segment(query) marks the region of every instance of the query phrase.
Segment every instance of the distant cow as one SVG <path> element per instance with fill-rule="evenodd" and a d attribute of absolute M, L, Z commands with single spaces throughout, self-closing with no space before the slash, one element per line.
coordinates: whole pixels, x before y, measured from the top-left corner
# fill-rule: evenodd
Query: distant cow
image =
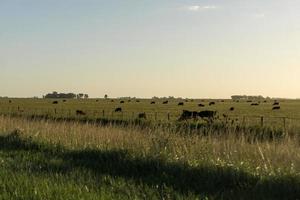
<path fill-rule="evenodd" d="M 164 101 L 163 104 L 168 104 L 168 101 Z"/>
<path fill-rule="evenodd" d="M 183 102 L 179 102 L 178 105 L 179 106 L 183 106 L 185 104 Z"/>
<path fill-rule="evenodd" d="M 96 101 L 97 102 L 99 102 L 98 98 Z"/>
<path fill-rule="evenodd" d="M 136 100 L 137 103 L 141 102 L 139 101 L 141 100 Z"/>
<path fill-rule="evenodd" d="M 226 102 L 223 100 L 219 101 L 222 102 Z"/>
<path fill-rule="evenodd" d="M 9 103 L 12 103 L 11 99 L 10 101 L 9 99 Z"/>
<path fill-rule="evenodd" d="M 58 101 L 53 101 L 52 104 L 58 104 Z"/>
<path fill-rule="evenodd" d="M 122 112 L 122 108 L 120 107 L 119 107 L 115 109 L 115 112 Z"/>
<path fill-rule="evenodd" d="M 205 107 L 205 105 L 203 104 L 198 104 L 198 107 Z"/>
<path fill-rule="evenodd" d="M 76 115 L 86 115 L 86 113 L 81 110 L 76 110 Z"/>
<path fill-rule="evenodd" d="M 251 106 L 258 106 L 260 104 L 256 103 L 252 103 Z"/>
<path fill-rule="evenodd" d="M 207 118 L 211 119 L 216 115 L 216 111 L 211 111 L 208 110 L 204 111 L 200 111 L 198 114 L 199 117 L 203 118 Z"/>
<path fill-rule="evenodd" d="M 216 111 L 203 111 L 199 112 L 195 111 L 191 111 L 183 110 L 183 111 L 179 119 L 179 121 L 191 119 L 197 119 L 199 117 L 203 119 L 205 118 L 210 120 L 213 119 L 216 114 Z"/>
<path fill-rule="evenodd" d="M 279 103 L 280 102 L 275 102 L 274 101 L 273 106 L 276 106 L 277 105 L 278 107 Z"/>
<path fill-rule="evenodd" d="M 126 103 L 124 101 L 120 101 L 121 104 Z"/>
<path fill-rule="evenodd" d="M 214 105 L 215 105 L 215 102 L 211 102 L 210 101 L 209 106 Z"/>
<path fill-rule="evenodd" d="M 64 99 L 63 102 L 64 102 L 68 101 Z"/>
<path fill-rule="evenodd" d="M 146 113 L 139 113 L 138 116 L 139 119 L 146 119 Z"/>
<path fill-rule="evenodd" d="M 251 100 L 247 100 L 248 103 L 251 103 L 253 101 Z"/>
<path fill-rule="evenodd" d="M 280 110 L 282 108 L 280 106 L 276 106 L 271 109 L 273 110 Z"/>
<path fill-rule="evenodd" d="M 112 102 L 114 102 L 113 98 L 111 101 Z"/>
<path fill-rule="evenodd" d="M 233 111 L 236 109 L 233 107 L 232 107 L 228 110 Z"/>
<path fill-rule="evenodd" d="M 198 117 L 198 113 L 197 111 L 193 111 L 183 110 L 183 111 L 179 119 L 178 119 L 179 121 L 191 119 L 196 119 Z"/>
<path fill-rule="evenodd" d="M 151 104 L 155 104 L 155 101 L 152 101 Z"/>

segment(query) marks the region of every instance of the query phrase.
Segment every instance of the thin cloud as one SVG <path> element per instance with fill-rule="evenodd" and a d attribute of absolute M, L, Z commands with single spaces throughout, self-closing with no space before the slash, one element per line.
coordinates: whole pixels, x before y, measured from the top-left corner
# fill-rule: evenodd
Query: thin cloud
<path fill-rule="evenodd" d="M 203 6 L 197 5 L 193 5 L 191 6 L 187 6 L 186 8 L 187 10 L 196 12 L 197 11 L 212 10 L 216 9 L 218 7 L 214 5 L 207 5 Z"/>

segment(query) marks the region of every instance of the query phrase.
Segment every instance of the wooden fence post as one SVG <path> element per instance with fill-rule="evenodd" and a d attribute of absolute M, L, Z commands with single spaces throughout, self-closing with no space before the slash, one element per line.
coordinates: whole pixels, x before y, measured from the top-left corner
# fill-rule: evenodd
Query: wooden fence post
<path fill-rule="evenodd" d="M 170 113 L 168 111 L 167 116 L 168 122 L 170 119 Z"/>
<path fill-rule="evenodd" d="M 264 124 L 264 118 L 265 117 L 261 116 L 261 125 L 263 128 Z"/>
<path fill-rule="evenodd" d="M 283 122 L 284 132 L 286 132 L 286 119 L 287 118 L 283 117 Z"/>

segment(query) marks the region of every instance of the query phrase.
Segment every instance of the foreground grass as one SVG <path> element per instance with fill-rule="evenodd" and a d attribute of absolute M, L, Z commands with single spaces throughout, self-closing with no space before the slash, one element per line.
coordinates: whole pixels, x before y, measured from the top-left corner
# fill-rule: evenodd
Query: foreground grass
<path fill-rule="evenodd" d="M 136 127 L 129 127 L 123 128 L 111 126 L 102 127 L 91 124 L 85 124 L 65 122 L 35 121 L 4 117 L 0 117 L 0 199 L 295 199 L 300 198 L 300 163 L 299 138 L 287 136 L 281 140 L 264 142 L 251 142 L 243 137 L 242 131 L 240 138 L 229 134 L 216 136 L 212 133 L 207 136 L 195 135 L 186 135 L 184 130 L 177 132 L 159 127 L 140 130 Z"/>

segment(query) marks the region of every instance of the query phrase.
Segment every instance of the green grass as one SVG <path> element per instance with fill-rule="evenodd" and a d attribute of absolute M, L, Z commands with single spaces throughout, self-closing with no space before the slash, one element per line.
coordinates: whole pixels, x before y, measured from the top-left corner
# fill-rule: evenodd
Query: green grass
<path fill-rule="evenodd" d="M 99 126 L 87 123 L 61 121 L 57 122 L 45 120 L 29 120 L 20 118 L 0 117 L 0 199 L 300 199 L 300 138 L 287 136 L 279 140 L 250 142 L 245 136 L 245 132 L 240 131 L 240 137 L 230 133 L 221 135 L 214 134 L 214 130 L 210 130 L 206 135 L 187 135 L 185 129 L 175 131 L 171 128 L 159 127 L 150 127 L 143 129 L 133 126 L 126 126 L 122 127 L 113 125 Z"/>

